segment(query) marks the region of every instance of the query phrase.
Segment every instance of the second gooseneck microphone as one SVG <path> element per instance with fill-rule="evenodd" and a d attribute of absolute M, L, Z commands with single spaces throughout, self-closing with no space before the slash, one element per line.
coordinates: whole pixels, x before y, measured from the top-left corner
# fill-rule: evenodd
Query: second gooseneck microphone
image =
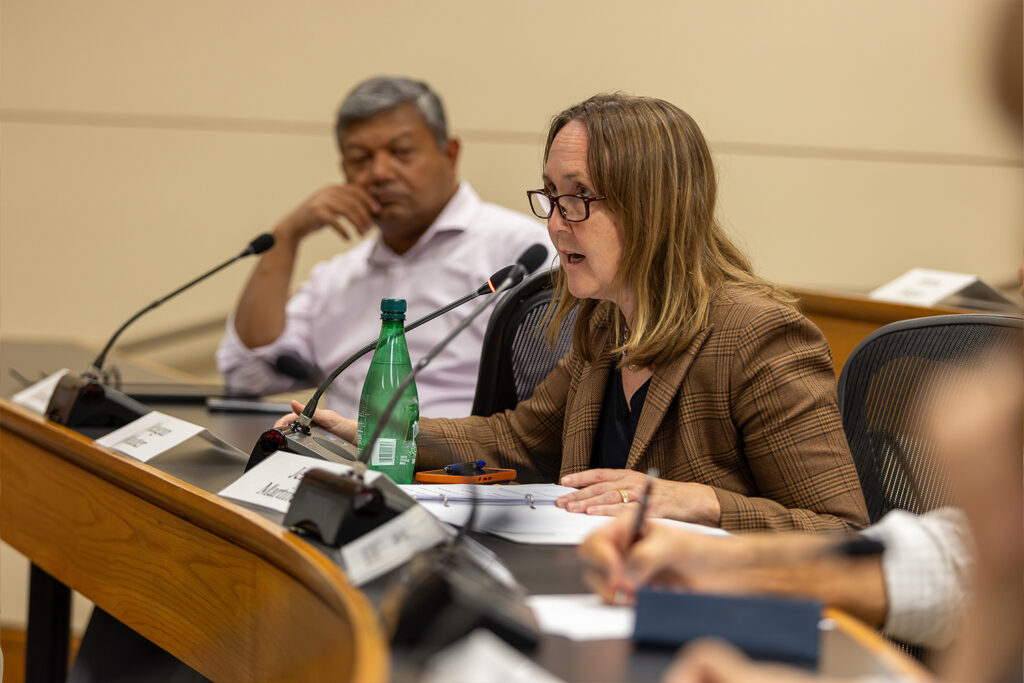
<path fill-rule="evenodd" d="M 524 277 L 521 267 L 519 263 L 498 269 L 486 282 L 473 292 L 407 325 L 404 330 L 408 332 L 482 295 L 495 292 L 500 284 L 504 284 L 508 280 L 512 280 L 510 284 L 506 285 L 506 289 L 519 283 Z M 344 361 L 320 383 L 311 398 L 307 401 L 301 414 L 291 426 L 298 431 L 308 432 L 315 411 L 322 395 L 336 378 L 355 361 L 376 348 L 377 340 L 375 339 L 355 352 Z M 544 251 L 540 258 L 541 263 L 548 252 L 539 244 L 528 249 L 526 253 L 538 248 Z M 521 262 L 525 254 L 519 258 Z"/>
<path fill-rule="evenodd" d="M 399 401 L 406 389 L 420 371 L 496 299 L 499 294 L 508 289 L 539 268 L 547 256 L 547 249 L 542 244 L 534 244 L 521 255 L 508 275 L 492 293 L 466 316 L 456 327 L 418 361 L 398 386 L 377 422 L 377 427 L 360 452 L 359 461 L 365 464 L 382 432 L 386 428 Z"/>

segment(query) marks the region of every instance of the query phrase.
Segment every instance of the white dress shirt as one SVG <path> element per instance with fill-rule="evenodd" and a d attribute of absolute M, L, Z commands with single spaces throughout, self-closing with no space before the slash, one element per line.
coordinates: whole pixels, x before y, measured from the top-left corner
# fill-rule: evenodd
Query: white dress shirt
<path fill-rule="evenodd" d="M 283 392 L 296 388 L 298 383 L 274 371 L 273 364 L 282 352 L 291 352 L 308 361 L 325 376 L 359 348 L 379 337 L 381 298 L 406 299 L 408 323 L 476 290 L 497 270 L 513 263 L 527 247 L 540 242 L 552 253 L 545 225 L 520 213 L 482 201 L 465 181 L 431 226 L 410 250 L 399 256 L 374 235 L 349 250 L 315 266 L 310 277 L 291 298 L 286 308 L 286 330 L 268 346 L 249 349 L 240 341 L 230 317 L 216 360 L 229 388 L 267 394 Z M 491 308 L 487 310 L 430 363 L 416 379 L 422 417 L 461 417 L 471 413 L 482 343 Z M 357 415 L 360 392 L 373 354 L 366 354 L 336 378 L 320 404 L 353 419 Z M 414 364 L 467 314 L 479 299 L 425 324 L 406 335 L 411 357 Z"/>
<path fill-rule="evenodd" d="M 949 644 L 963 615 L 969 594 L 969 579 L 973 564 L 973 545 L 964 513 L 958 509 L 947 507 L 917 515 L 901 510 L 890 511 L 877 523 L 865 529 L 862 534 L 885 543 L 882 565 L 888 600 L 888 613 L 882 630 L 886 634 L 899 640 L 932 648 L 942 647 Z"/>

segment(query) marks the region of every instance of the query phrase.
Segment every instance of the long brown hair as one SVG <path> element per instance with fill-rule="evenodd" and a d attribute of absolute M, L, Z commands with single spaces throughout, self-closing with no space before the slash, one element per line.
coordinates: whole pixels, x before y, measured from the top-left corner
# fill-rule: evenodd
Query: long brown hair
<path fill-rule="evenodd" d="M 624 353 L 623 363 L 641 366 L 668 362 L 681 353 L 706 323 L 712 299 L 726 284 L 733 284 L 759 291 L 790 305 L 796 300 L 775 285 L 753 275 L 749 261 L 723 231 L 715 217 L 717 185 L 712 155 L 700 130 L 689 114 L 664 100 L 615 94 L 596 95 L 554 116 L 549 129 L 544 154 L 546 163 L 553 140 L 561 129 L 571 121 L 581 121 L 589 132 L 588 167 L 597 193 L 605 196 L 607 204 L 624 229 L 624 249 L 617 276 L 619 285 L 635 296 L 633 319 L 627 331 L 621 314 L 615 317 L 616 353 Z M 569 293 L 564 272 L 558 271 L 548 335 L 556 335 L 562 320 L 579 306 L 572 340 L 577 351 L 588 361 L 595 357 L 592 323 L 615 308 L 613 303 L 590 299 L 580 300 Z"/>

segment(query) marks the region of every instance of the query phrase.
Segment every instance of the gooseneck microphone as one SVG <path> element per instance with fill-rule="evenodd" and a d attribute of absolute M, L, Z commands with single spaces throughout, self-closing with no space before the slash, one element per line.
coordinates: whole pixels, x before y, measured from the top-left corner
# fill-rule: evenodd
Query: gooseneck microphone
<path fill-rule="evenodd" d="M 473 292 L 411 323 L 404 328 L 406 333 L 482 295 L 493 293 L 497 288 L 496 283 L 503 283 L 507 280 L 513 279 L 508 287 L 516 285 L 523 279 L 524 275 L 519 268 L 518 263 L 498 269 L 486 282 Z M 308 431 L 315 410 L 322 395 L 334 380 L 355 361 L 376 348 L 378 340 L 376 339 L 352 354 L 321 382 L 312 396 L 305 405 L 301 414 L 293 424 L 294 428 L 304 431 Z M 546 257 L 546 249 L 542 257 Z"/>
<path fill-rule="evenodd" d="M 547 257 L 547 250 L 542 244 L 534 244 L 521 255 L 503 282 L 483 301 L 475 308 L 447 335 L 414 365 L 412 369 L 401 382 L 395 391 L 377 423 L 376 428 L 359 454 L 359 461 L 365 464 L 372 453 L 375 444 L 390 421 L 398 402 L 417 374 L 496 299 L 498 295 L 508 289 L 528 275 L 538 269 Z"/>
<path fill-rule="evenodd" d="M 115 342 L 127 327 L 143 315 L 161 305 L 165 302 L 237 261 L 248 256 L 260 254 L 270 249 L 274 244 L 274 237 L 269 233 L 262 233 L 252 240 L 243 251 L 158 300 L 154 301 L 127 320 L 113 335 L 93 362 L 90 371 L 98 378 L 103 378 L 103 365 L 107 355 Z"/>
<path fill-rule="evenodd" d="M 367 353 L 375 349 L 378 340 L 374 339 L 351 355 L 321 382 L 312 396 L 305 405 L 301 414 L 286 427 L 272 428 L 262 433 L 253 448 L 246 466 L 246 471 L 258 464 L 275 451 L 283 450 L 339 462 L 351 463 L 359 458 L 355 447 L 328 433 L 318 437 L 313 434 L 311 427 L 313 414 L 322 395 L 334 380 L 353 363 Z M 482 295 L 495 292 L 502 284 L 506 289 L 521 282 L 527 271 L 518 263 L 498 269 L 486 282 L 473 292 L 407 325 L 405 331 L 410 331 L 465 303 Z M 527 250 L 538 265 L 546 259 L 547 250 L 538 244 Z"/>
<path fill-rule="evenodd" d="M 263 253 L 273 246 L 275 240 L 271 234 L 265 233 L 258 236 L 239 254 L 144 308 L 129 319 L 116 331 L 93 362 L 89 370 L 79 375 L 68 373 L 61 378 L 54 390 L 45 413 L 49 419 L 94 437 L 113 429 L 124 425 L 151 411 L 147 406 L 106 385 L 107 377 L 103 367 L 107 355 L 115 342 L 126 328 L 145 313 L 159 306 L 166 301 L 242 258 L 250 255 Z M 95 429 L 106 430 L 96 433 L 89 431 Z"/>
<path fill-rule="evenodd" d="M 387 476 L 369 477 L 366 461 L 386 424 L 390 421 L 398 401 L 417 373 L 421 370 L 484 310 L 501 293 L 538 268 L 546 258 L 547 250 L 539 243 L 527 250 L 511 268 L 500 271 L 480 290 L 447 308 L 451 308 L 487 291 L 492 292 L 407 374 L 384 410 L 377 428 L 361 453 L 353 453 L 350 445 L 340 449 L 314 437 L 296 419 L 285 429 L 273 429 L 264 433 L 257 442 L 246 468 L 250 469 L 277 449 L 344 463 L 348 467 L 341 474 L 335 474 L 314 468 L 304 476 L 298 487 L 283 521 L 284 526 L 298 533 L 315 533 L 328 545 L 337 547 L 394 519 L 416 505 L 415 501 Z M 503 272 L 505 276 L 494 286 Z"/>

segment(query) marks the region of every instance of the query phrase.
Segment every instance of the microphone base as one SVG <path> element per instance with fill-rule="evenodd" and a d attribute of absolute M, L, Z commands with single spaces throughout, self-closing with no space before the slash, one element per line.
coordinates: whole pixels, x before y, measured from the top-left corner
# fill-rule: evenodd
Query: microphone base
<path fill-rule="evenodd" d="M 278 450 L 346 465 L 348 469 L 344 474 L 337 474 L 321 469 L 310 469 L 302 478 L 282 524 L 298 534 L 318 537 L 325 544 L 336 547 L 355 539 L 396 517 L 417 503 L 385 475 L 376 476 L 371 483 L 366 483 L 367 466 L 358 460 L 355 448 L 342 440 L 331 441 L 291 427 L 268 430 L 261 435 L 253 449 L 246 467 L 246 472 Z"/>
<path fill-rule="evenodd" d="M 387 597 L 382 607 L 383 616 L 390 629 L 393 647 L 428 657 L 478 628 L 490 630 L 515 648 L 528 653 L 535 649 L 540 639 L 540 631 L 532 613 L 524 602 L 525 595 L 499 582 L 482 569 L 467 551 L 457 544 L 421 553 L 408 567 L 406 578 Z"/>
<path fill-rule="evenodd" d="M 277 451 L 283 451 L 348 465 L 359 461 L 357 449 L 351 444 L 325 432 L 320 436 L 290 427 L 274 428 L 261 434 L 251 452 L 245 471 L 249 470 Z"/>
<path fill-rule="evenodd" d="M 337 548 L 367 533 L 398 516 L 416 504 L 412 498 L 403 492 L 384 474 L 366 484 L 364 476 L 366 469 L 362 463 L 353 463 L 351 472 L 339 474 L 320 469 L 310 469 L 302 478 L 283 521 L 283 525 L 298 534 L 318 537 L 324 544 Z"/>
<path fill-rule="evenodd" d="M 99 428 L 111 430 L 119 428 L 150 412 L 151 408 L 102 383 L 97 379 L 89 375 L 73 375 L 69 373 L 61 378 L 52 395 L 46 411 L 46 416 L 53 421 L 71 428 Z"/>

